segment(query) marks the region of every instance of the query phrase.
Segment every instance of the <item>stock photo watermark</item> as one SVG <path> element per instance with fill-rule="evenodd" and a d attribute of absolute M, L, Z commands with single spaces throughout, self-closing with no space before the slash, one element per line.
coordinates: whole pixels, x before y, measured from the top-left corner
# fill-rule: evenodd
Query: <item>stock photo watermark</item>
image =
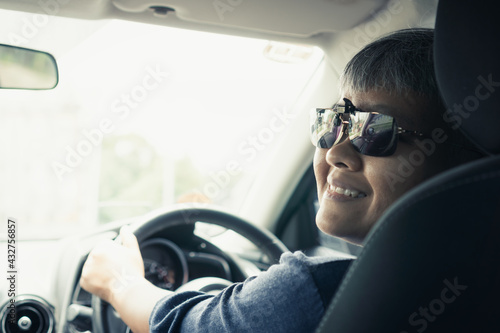
<path fill-rule="evenodd" d="M 33 13 L 28 20 L 28 18 L 23 18 L 22 20 L 20 29 L 16 32 L 10 32 L 8 35 L 9 42 L 12 44 L 21 46 L 27 44 L 32 39 L 39 35 L 40 31 L 47 27 L 50 23 L 51 17 L 56 15 L 60 12 L 62 7 L 74 0 L 39 0 L 37 3 L 40 10 L 38 13 Z"/>
<path fill-rule="evenodd" d="M 272 110 L 273 115 L 269 120 L 266 126 L 262 127 L 258 132 L 253 135 L 249 136 L 242 142 L 238 146 L 237 150 L 239 155 L 247 162 L 251 162 L 255 160 L 260 152 L 265 150 L 286 127 L 298 114 L 291 113 L 287 107 L 283 107 L 285 108 Z M 208 174 L 212 180 L 204 185 L 201 192 L 210 199 L 217 197 L 221 191 L 229 186 L 232 178 L 238 176 L 243 170 L 242 164 L 236 159 L 232 159 L 226 163 L 225 169 Z"/>
<path fill-rule="evenodd" d="M 224 21 L 224 15 L 228 12 L 233 12 L 235 8 L 242 4 L 244 0 L 216 0 L 212 2 L 212 4 L 220 20 L 220 21 Z"/>
<path fill-rule="evenodd" d="M 131 274 L 124 268 L 122 268 L 120 273 L 113 271 L 112 272 L 114 278 L 114 282 L 113 282 L 111 287 L 112 291 L 112 293 L 116 295 L 125 291 L 127 287 L 128 287 L 141 280 L 136 276 L 138 275 Z"/>
<path fill-rule="evenodd" d="M 266 125 L 262 127 L 252 135 L 247 136 L 244 140 L 237 145 L 237 151 L 240 158 L 249 163 L 253 161 L 258 157 L 259 153 L 265 150 L 276 138 L 279 134 L 285 130 L 292 120 L 299 115 L 285 106 L 283 108 L 272 108 L 272 115 L 269 119 Z M 209 173 L 210 180 L 194 191 L 201 194 L 202 196 L 212 200 L 218 196 L 226 189 L 230 186 L 231 182 L 243 172 L 244 168 L 242 162 L 235 158 L 228 161 L 223 169 Z M 196 215 L 196 211 L 190 211 L 188 216 L 186 212 L 184 218 L 188 220 L 191 215 Z M 186 208 L 191 207 L 187 203 Z M 200 207 L 197 203 L 195 207 Z"/>
<path fill-rule="evenodd" d="M 474 93 L 469 95 L 460 103 L 456 103 L 444 113 L 443 118 L 446 122 L 451 124 L 454 130 L 458 129 L 462 123 L 464 119 L 468 119 L 472 113 L 476 111 L 479 107 L 481 102 L 487 99 L 495 92 L 496 88 L 500 87 L 500 81 L 494 81 L 491 73 L 485 77 L 480 74 L 477 78 L 479 84 L 474 88 Z"/>
<path fill-rule="evenodd" d="M 343 42 L 340 43 L 339 47 L 341 51 L 346 58 L 352 58 L 352 56 L 358 52 L 361 47 L 367 44 L 379 35 L 384 28 L 388 26 L 395 16 L 400 14 L 404 11 L 404 6 L 401 0 L 391 0 L 386 9 L 372 14 L 373 18 L 361 28 L 360 26 L 353 29 L 355 33 L 351 43 Z"/>
<path fill-rule="evenodd" d="M 18 250 L 17 246 L 18 224 L 16 219 L 8 217 L 6 227 L 7 240 L 6 243 L 6 251 L 7 267 L 6 272 L 7 286 L 7 291 L 8 303 L 7 307 L 8 311 L 7 322 L 10 324 L 16 324 L 17 322 L 16 296 L 18 293 L 17 289 L 18 273 Z"/>
<path fill-rule="evenodd" d="M 397 172 L 385 171 L 384 176 L 391 190 L 394 191 L 397 183 L 404 183 L 408 177 L 409 177 L 415 172 L 416 168 L 420 166 L 425 162 L 426 158 L 434 154 L 438 144 L 444 143 L 448 138 L 448 136 L 442 128 L 436 128 L 431 132 L 431 137 L 421 140 L 414 140 L 414 143 L 417 147 L 406 157 L 400 155 L 396 157 L 400 163 L 397 169 Z"/>
<path fill-rule="evenodd" d="M 123 93 L 111 103 L 111 113 L 115 115 L 119 119 L 114 119 L 111 117 L 105 117 L 101 119 L 96 127 L 89 129 L 83 129 L 81 132 L 81 138 L 73 145 L 67 145 L 65 148 L 65 156 L 63 161 L 52 161 L 51 166 L 59 181 L 63 180 L 65 174 L 72 173 L 75 168 L 79 167 L 86 157 L 92 154 L 95 149 L 100 146 L 103 140 L 104 136 L 111 133 L 116 129 L 116 125 L 130 116 L 131 112 L 147 99 L 150 93 L 159 88 L 164 81 L 170 76 L 170 73 L 163 71 L 158 65 L 154 68 L 149 66 L 144 69 L 146 73 L 143 77 L 140 83 L 132 87 L 127 93 Z"/>
<path fill-rule="evenodd" d="M 413 140 L 416 148 L 406 157 L 400 155 L 397 157 L 400 163 L 397 169 L 397 172 L 385 171 L 384 176 L 391 190 L 394 191 L 398 183 L 404 183 L 408 177 L 414 174 L 417 168 L 424 164 L 426 158 L 432 156 L 436 151 L 438 145 L 446 143 L 449 137 L 442 128 L 436 128 L 431 131 L 431 136 L 428 138 Z M 473 93 L 467 96 L 460 103 L 454 103 L 451 107 L 447 109 L 443 115 L 443 120 L 450 125 L 452 130 L 458 130 L 464 119 L 468 119 L 472 113 L 478 109 L 481 103 L 490 97 L 500 85 L 500 81 L 495 81 L 491 74 L 484 76 L 480 74 L 477 78 L 478 84 L 474 89 Z"/>
<path fill-rule="evenodd" d="M 467 285 L 459 284 L 458 277 L 454 277 L 452 282 L 447 279 L 443 280 L 444 287 L 437 298 L 432 299 L 426 306 L 420 306 L 417 311 L 413 312 L 408 318 L 408 322 L 418 333 L 422 333 L 427 329 L 430 324 L 434 322 L 443 314 L 447 307 L 457 300 L 468 287 Z M 409 333 L 413 331 L 402 331 L 399 333 Z"/>

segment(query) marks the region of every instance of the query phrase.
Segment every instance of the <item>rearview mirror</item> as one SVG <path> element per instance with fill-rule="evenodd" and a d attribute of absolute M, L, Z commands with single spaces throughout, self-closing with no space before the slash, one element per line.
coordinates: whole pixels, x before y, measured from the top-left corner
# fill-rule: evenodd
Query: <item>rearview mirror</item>
<path fill-rule="evenodd" d="M 0 89 L 31 89 L 35 90 L 52 89 L 58 84 L 58 73 L 56 61 L 53 56 L 47 53 L 39 51 L 18 47 L 8 45 L 0 44 Z"/>

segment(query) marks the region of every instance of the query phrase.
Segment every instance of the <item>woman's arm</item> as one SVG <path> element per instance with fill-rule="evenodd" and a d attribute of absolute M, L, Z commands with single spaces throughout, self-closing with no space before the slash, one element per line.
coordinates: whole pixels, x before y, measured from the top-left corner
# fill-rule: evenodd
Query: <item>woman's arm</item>
<path fill-rule="evenodd" d="M 143 278 L 142 280 L 138 281 L 131 285 L 114 297 L 111 304 L 134 333 L 145 333 L 149 332 L 149 319 L 153 309 L 157 302 L 165 296 L 172 294 L 172 292 L 159 288 L 150 283 L 150 282 Z"/>
<path fill-rule="evenodd" d="M 100 244 L 91 252 L 82 272 L 81 284 L 83 288 L 110 303 L 118 312 L 123 320 L 135 333 L 172 331 L 196 333 L 233 332 L 312 332 L 318 324 L 329 299 L 336 289 L 349 265 L 349 261 L 329 258 L 308 258 L 301 253 L 283 255 L 279 265 L 274 265 L 257 276 L 248 278 L 245 282 L 233 284 L 215 296 L 193 291 L 174 293 L 155 287 L 144 278 L 143 262 L 135 236 L 129 230 L 121 230 L 122 244 L 111 241 Z M 321 299 L 327 294 L 327 300 Z"/>

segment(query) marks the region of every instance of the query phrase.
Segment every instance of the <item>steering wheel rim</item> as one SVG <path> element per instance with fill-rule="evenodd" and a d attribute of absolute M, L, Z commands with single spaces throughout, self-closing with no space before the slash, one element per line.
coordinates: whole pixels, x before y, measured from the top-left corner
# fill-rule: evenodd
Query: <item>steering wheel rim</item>
<path fill-rule="evenodd" d="M 259 228 L 245 220 L 230 213 L 217 208 L 210 207 L 203 205 L 190 204 L 188 205 L 177 206 L 172 209 L 156 211 L 146 216 L 137 223 L 131 225 L 132 229 L 138 240 L 139 244 L 164 229 L 170 227 L 185 225 L 192 225 L 198 222 L 203 222 L 220 226 L 234 231 L 247 239 L 259 248 L 263 253 L 269 257 L 271 263 L 278 263 L 281 255 L 288 250 L 284 244 L 272 233 L 264 229 Z M 94 333 L 109 333 L 109 328 L 105 319 L 109 304 L 92 294 L 92 306 L 93 310 L 92 323 Z"/>

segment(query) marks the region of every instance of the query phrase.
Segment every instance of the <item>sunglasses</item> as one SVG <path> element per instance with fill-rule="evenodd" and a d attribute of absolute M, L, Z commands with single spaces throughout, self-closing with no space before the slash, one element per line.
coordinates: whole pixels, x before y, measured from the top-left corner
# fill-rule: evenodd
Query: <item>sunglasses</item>
<path fill-rule="evenodd" d="M 319 148 L 329 148 L 342 142 L 348 137 L 352 145 L 356 151 L 364 155 L 381 157 L 392 155 L 396 150 L 399 134 L 406 133 L 423 136 L 423 134 L 415 131 L 407 130 L 397 126 L 396 121 L 393 117 L 375 112 L 366 112 L 356 108 L 349 99 L 344 98 L 345 105 L 336 105 L 332 108 L 318 108 L 313 111 L 311 115 L 311 140 L 314 145 Z"/>

